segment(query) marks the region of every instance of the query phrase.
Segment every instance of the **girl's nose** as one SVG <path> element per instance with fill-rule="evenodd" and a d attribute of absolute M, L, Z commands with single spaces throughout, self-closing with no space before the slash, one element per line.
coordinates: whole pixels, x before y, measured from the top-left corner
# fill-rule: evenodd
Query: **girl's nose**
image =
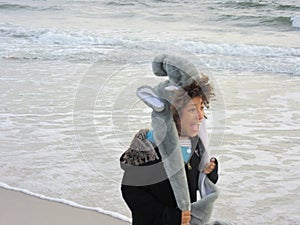
<path fill-rule="evenodd" d="M 198 112 L 197 111 L 198 115 L 198 119 L 199 121 L 203 119 L 204 117 L 204 110 L 197 110 Z"/>

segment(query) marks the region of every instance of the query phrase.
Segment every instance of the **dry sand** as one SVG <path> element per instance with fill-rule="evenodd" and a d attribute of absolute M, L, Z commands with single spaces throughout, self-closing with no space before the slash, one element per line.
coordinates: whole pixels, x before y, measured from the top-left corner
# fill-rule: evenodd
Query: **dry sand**
<path fill-rule="evenodd" d="M 129 223 L 95 211 L 77 208 L 64 204 L 42 199 L 19 192 L 6 189 L 0 187 L 0 225 L 129 225 Z"/>

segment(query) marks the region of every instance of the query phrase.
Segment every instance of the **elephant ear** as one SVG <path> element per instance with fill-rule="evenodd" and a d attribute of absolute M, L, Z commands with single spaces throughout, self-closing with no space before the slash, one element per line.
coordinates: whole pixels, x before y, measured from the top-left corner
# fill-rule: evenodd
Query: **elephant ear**
<path fill-rule="evenodd" d="M 142 86 L 138 88 L 136 92 L 137 96 L 147 105 L 155 111 L 158 112 L 162 112 L 165 108 L 165 104 L 159 97 L 155 92 L 155 90 L 149 86 Z"/>

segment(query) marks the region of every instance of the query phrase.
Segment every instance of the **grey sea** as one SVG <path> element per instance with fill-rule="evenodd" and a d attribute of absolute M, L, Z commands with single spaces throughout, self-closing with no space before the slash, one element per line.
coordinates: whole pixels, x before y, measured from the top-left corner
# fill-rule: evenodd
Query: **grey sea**
<path fill-rule="evenodd" d="M 140 0 L 136 1 L 122 0 L 25 0 L 15 1 L 0 1 L 0 168 L 0 186 L 72 205 L 102 212 L 130 222 L 130 212 L 121 198 L 120 188 L 122 172 L 119 166 L 119 157 L 127 148 L 137 129 L 150 127 L 150 109 L 135 97 L 135 91 L 139 86 L 147 84 L 153 86 L 164 79 L 153 76 L 151 69 L 151 60 L 158 54 L 164 53 L 182 55 L 190 58 L 201 72 L 208 75 L 216 90 L 216 98 L 207 112 L 208 116 L 209 148 L 210 154 L 220 160 L 219 198 L 215 204 L 213 218 L 237 224 L 262 225 L 268 224 L 289 225 L 300 224 L 300 78 L 300 0 L 199 0 Z"/>

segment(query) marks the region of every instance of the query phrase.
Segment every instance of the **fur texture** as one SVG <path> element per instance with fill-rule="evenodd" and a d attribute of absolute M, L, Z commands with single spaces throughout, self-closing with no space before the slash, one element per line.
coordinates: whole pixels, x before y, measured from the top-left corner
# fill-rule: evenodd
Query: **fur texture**
<path fill-rule="evenodd" d="M 121 158 L 121 163 L 133 166 L 137 166 L 142 165 L 148 162 L 153 161 L 158 158 L 158 157 L 154 149 L 154 146 L 148 141 L 146 137 L 147 133 L 150 130 L 146 129 L 141 129 L 135 136 L 131 142 L 130 146 L 129 147 L 125 152 Z"/>

